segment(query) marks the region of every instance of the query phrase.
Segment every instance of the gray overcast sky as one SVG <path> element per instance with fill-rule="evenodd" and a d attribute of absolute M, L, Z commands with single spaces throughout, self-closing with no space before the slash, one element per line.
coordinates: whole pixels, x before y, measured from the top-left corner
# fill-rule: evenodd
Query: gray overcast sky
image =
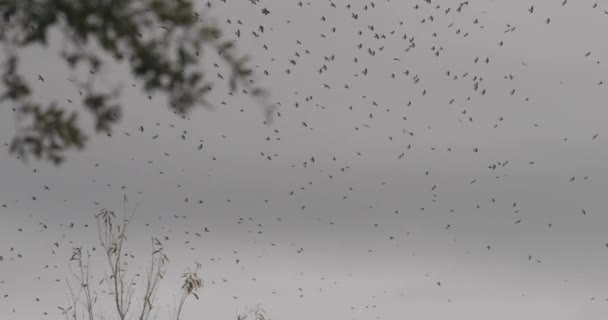
<path fill-rule="evenodd" d="M 215 20 L 243 53 L 251 54 L 257 82 L 268 88 L 278 107 L 273 124 L 266 126 L 261 108 L 245 94 L 230 95 L 220 78 L 211 96 L 217 110 L 196 109 L 185 120 L 169 112 L 163 95 L 148 99 L 119 64 L 109 65 L 104 75 L 106 83 L 124 83 L 125 116 L 112 137 L 94 136 L 85 151 L 72 154 L 61 168 L 33 161 L 25 165 L 8 154 L 7 145 L 15 132 L 14 114 L 6 104 L 0 110 L 0 211 L 0 319 L 30 319 L 59 318 L 57 306 L 66 304 L 64 278 L 73 245 L 96 246 L 94 215 L 105 207 L 121 212 L 123 193 L 127 193 L 130 209 L 138 205 L 128 244 L 145 265 L 150 236 L 163 236 L 171 264 L 158 300 L 170 302 L 180 286 L 174 281 L 194 259 L 202 263 L 201 275 L 206 282 L 200 301 L 187 303 L 186 319 L 235 317 L 235 310 L 261 303 L 271 319 L 604 319 L 608 309 L 608 242 L 605 191 L 608 186 L 607 115 L 608 90 L 607 57 L 608 3 L 589 1 L 467 1 L 461 8 L 457 1 L 301 1 L 224 1 L 212 1 L 205 15 Z M 49 49 L 37 48 L 23 52 L 23 73 L 35 86 L 37 99 L 63 102 L 79 94 L 67 79 L 73 76 L 56 58 L 57 40 Z M 206 67 L 212 79 L 227 69 L 212 66 L 220 60 L 208 51 Z M 211 232 L 196 237 L 206 226 Z M 83 124 L 91 122 L 83 113 Z"/>

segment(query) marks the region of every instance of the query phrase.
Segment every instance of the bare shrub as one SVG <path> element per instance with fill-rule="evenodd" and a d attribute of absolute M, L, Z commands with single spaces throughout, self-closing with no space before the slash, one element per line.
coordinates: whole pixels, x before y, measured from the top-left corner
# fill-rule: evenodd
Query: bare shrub
<path fill-rule="evenodd" d="M 141 320 L 156 319 L 160 308 L 156 300 L 157 289 L 160 282 L 164 277 L 169 260 L 164 251 L 163 245 L 158 238 L 152 237 L 151 242 L 152 250 L 141 295 L 136 295 L 137 280 L 135 276 L 127 277 L 127 271 L 130 266 L 124 259 L 126 255 L 125 246 L 127 239 L 127 230 L 135 211 L 127 218 L 126 213 L 126 204 L 127 200 L 125 195 L 123 210 L 123 217 L 118 219 L 114 211 L 103 209 L 95 217 L 97 221 L 99 243 L 102 249 L 102 257 L 106 262 L 107 271 L 98 283 L 92 283 L 91 252 L 80 247 L 75 247 L 69 261 L 69 267 L 70 277 L 65 278 L 68 289 L 69 305 L 65 307 L 58 307 L 66 320 L 100 320 L 117 318 L 121 320 L 134 319 Z M 201 266 L 197 261 L 193 269 L 186 269 L 182 276 L 183 280 L 180 296 L 169 317 L 172 320 L 181 320 L 184 305 L 190 296 L 199 299 L 198 292 L 205 285 L 198 273 Z M 259 305 L 255 308 L 251 308 L 237 316 L 237 320 L 244 320 L 252 316 L 257 320 L 265 320 L 264 311 Z M 114 308 L 101 308 L 103 312 L 96 313 L 101 291 L 112 297 L 111 304 Z M 105 283 L 109 289 L 103 291 L 98 288 Z"/>

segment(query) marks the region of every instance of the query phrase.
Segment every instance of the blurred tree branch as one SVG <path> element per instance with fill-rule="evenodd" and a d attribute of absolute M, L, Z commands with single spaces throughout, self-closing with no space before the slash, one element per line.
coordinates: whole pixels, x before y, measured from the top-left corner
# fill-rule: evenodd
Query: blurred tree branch
<path fill-rule="evenodd" d="M 19 50 L 37 44 L 48 46 L 49 31 L 55 26 L 60 30 L 64 41 L 60 56 L 72 71 L 82 65 L 89 69 L 89 80 L 76 82 L 80 90 L 83 106 L 94 116 L 96 133 L 108 133 L 121 117 L 122 106 L 117 102 L 119 96 L 118 87 L 108 93 L 94 87 L 91 79 L 104 67 L 103 54 L 109 54 L 119 61 L 126 60 L 134 77 L 143 81 L 144 91 L 149 94 L 160 92 L 167 95 L 170 108 L 183 115 L 196 105 L 211 106 L 205 97 L 212 88 L 200 66 L 204 47 L 215 49 L 220 56 L 230 67 L 231 73 L 228 83 L 231 90 L 235 91 L 240 83 L 253 97 L 267 99 L 267 91 L 253 86 L 252 82 L 245 79 L 253 73 L 246 65 L 247 57 L 237 57 L 232 42 L 222 40 L 219 28 L 200 22 L 200 13 L 194 12 L 193 0 L 0 0 L 0 9 L 2 24 L 0 31 L 0 45 L 4 52 L 0 90 L 0 102 L 10 104 L 18 114 L 17 131 L 10 148 L 11 153 L 16 153 L 24 160 L 31 155 L 59 164 L 64 160 L 66 150 L 84 148 L 88 138 L 77 122 L 78 112 L 66 112 L 65 107 L 53 102 L 46 105 L 32 100 L 32 88 L 19 72 Z M 269 121 L 273 108 L 265 101 L 266 107 L 266 116 Z"/>

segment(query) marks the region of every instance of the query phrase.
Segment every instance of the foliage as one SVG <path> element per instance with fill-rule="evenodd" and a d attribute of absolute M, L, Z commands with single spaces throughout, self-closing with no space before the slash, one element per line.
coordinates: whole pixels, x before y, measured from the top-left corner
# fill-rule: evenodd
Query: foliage
<path fill-rule="evenodd" d="M 102 90 L 94 86 L 95 75 L 105 66 L 104 55 L 111 55 L 117 60 L 126 60 L 134 77 L 143 81 L 144 91 L 149 94 L 159 92 L 167 94 L 169 104 L 175 112 L 183 114 L 196 105 L 211 105 L 204 97 L 212 88 L 211 82 L 207 81 L 200 65 L 204 47 L 215 49 L 231 70 L 231 76 L 228 80 L 231 90 L 236 90 L 239 83 L 254 96 L 263 98 L 267 95 L 263 89 L 252 87 L 253 81 L 245 79 L 253 72 L 246 67 L 247 57 L 237 58 L 232 42 L 221 40 L 220 29 L 202 22 L 201 15 L 195 11 L 191 0 L 0 0 L 0 9 L 2 24 L 0 31 L 0 45 L 4 52 L 3 70 L 0 88 L 0 102 L 10 103 L 18 114 L 18 128 L 9 150 L 25 160 L 28 155 L 46 159 L 58 165 L 65 159 L 64 151 L 71 149 L 81 149 L 86 145 L 87 137 L 77 122 L 78 112 L 67 112 L 65 107 L 53 102 L 47 105 L 32 100 L 32 89 L 19 70 L 19 50 L 36 45 L 48 46 L 50 30 L 55 27 L 62 32 L 63 40 L 60 56 L 72 70 L 84 67 L 89 69 L 87 79 L 74 81 L 81 93 L 82 105 L 93 115 L 95 122 L 95 132 L 109 134 L 112 127 L 120 119 L 122 106 L 118 103 L 119 89 Z M 38 75 L 39 81 L 44 81 L 44 77 Z M 266 109 L 268 119 L 271 111 Z"/>

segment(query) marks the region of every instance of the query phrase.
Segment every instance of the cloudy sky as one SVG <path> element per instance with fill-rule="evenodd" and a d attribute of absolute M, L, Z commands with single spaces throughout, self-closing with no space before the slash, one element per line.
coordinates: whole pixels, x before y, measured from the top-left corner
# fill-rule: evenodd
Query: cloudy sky
<path fill-rule="evenodd" d="M 203 66 L 217 83 L 210 97 L 216 109 L 197 108 L 184 119 L 171 113 L 163 95 L 148 97 L 126 71 L 125 62 L 108 65 L 102 83 L 123 83 L 124 117 L 111 136 L 93 136 L 85 151 L 69 153 L 67 162 L 59 168 L 37 161 L 24 163 L 9 155 L 7 146 L 15 133 L 15 116 L 7 104 L 0 111 L 0 319 L 59 319 L 58 307 L 67 305 L 66 277 L 70 278 L 68 259 L 74 246 L 98 246 L 94 217 L 103 207 L 122 213 L 125 193 L 128 212 L 135 210 L 128 245 L 135 258 L 134 272 L 143 271 L 150 253 L 149 238 L 162 239 L 171 262 L 157 299 L 168 306 L 179 292 L 181 271 L 199 261 L 205 285 L 198 301 L 187 302 L 184 319 L 234 319 L 237 312 L 260 303 L 270 319 L 604 319 L 608 309 L 608 220 L 605 190 L 608 186 L 607 104 L 608 92 L 607 53 L 608 3 L 589 1 L 430 1 L 254 1 L 218 0 L 198 3 L 201 14 L 221 26 L 227 39 L 235 39 L 239 51 L 250 55 L 256 83 L 268 88 L 277 107 L 272 124 L 267 125 L 260 105 L 243 92 L 228 94 L 227 85 L 215 75 L 229 73 L 211 51 Z M 33 48 L 22 52 L 23 74 L 34 84 L 36 98 L 45 101 L 77 100 L 78 91 L 67 78 L 73 77 L 56 56 L 58 40 L 48 48 Z M 99 280 L 105 265 L 102 259 L 93 268 Z M 91 127 L 88 115 L 81 114 L 82 125 Z"/>

